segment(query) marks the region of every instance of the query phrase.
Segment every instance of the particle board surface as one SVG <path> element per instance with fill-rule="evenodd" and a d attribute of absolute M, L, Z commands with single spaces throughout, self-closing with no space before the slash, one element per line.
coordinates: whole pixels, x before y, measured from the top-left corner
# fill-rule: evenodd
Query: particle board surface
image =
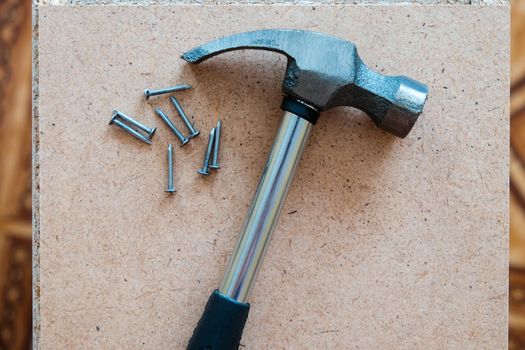
<path fill-rule="evenodd" d="M 218 285 L 280 120 L 281 83 L 286 61 L 278 54 L 259 52 L 230 52 L 194 67 L 177 58 L 183 51 L 222 35 L 259 28 L 284 27 L 322 31 L 354 41 L 365 63 L 386 74 L 403 74 L 429 84 L 430 93 L 425 111 L 409 136 L 402 141 L 376 128 L 365 114 L 350 108 L 338 108 L 323 114 L 311 135 L 251 299 L 252 309 L 242 342 L 245 349 L 358 349 L 389 348 L 416 349 L 505 349 L 507 344 L 508 218 L 508 7 L 430 7 L 326 5 L 175 5 L 144 7 L 136 6 L 40 7 L 38 55 L 39 86 L 35 119 L 36 262 L 35 339 L 39 349 L 82 348 L 125 349 L 183 349 L 211 291 Z M 175 151 L 175 195 L 164 194 L 167 142 L 178 143 L 152 111 L 160 105 L 172 116 L 176 115 L 167 98 L 143 99 L 142 90 L 187 82 L 195 88 L 177 95 L 203 135 Z M 213 126 L 218 114 L 223 121 L 222 168 L 208 179 L 197 174 L 205 147 L 207 130 Z M 108 123 L 114 107 L 159 128 L 151 146 L 142 144 Z"/>

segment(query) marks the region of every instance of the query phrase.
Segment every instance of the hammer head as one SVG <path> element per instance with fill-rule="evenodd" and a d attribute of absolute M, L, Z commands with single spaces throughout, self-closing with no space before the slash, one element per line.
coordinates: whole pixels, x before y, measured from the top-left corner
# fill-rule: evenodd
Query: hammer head
<path fill-rule="evenodd" d="M 206 43 L 183 54 L 182 58 L 191 63 L 198 63 L 208 58 L 227 51 L 243 49 L 257 49 L 273 51 L 283 54 L 289 59 L 282 88 L 287 96 L 294 98 L 318 110 L 322 111 L 338 106 L 350 106 L 360 109 L 369 115 L 379 127 L 399 137 L 405 137 L 412 128 L 422 110 L 427 97 L 428 90 L 425 85 L 404 76 L 384 76 L 369 69 L 361 60 L 353 43 L 328 35 L 302 30 L 291 30 L 271 29 L 237 34 Z"/>

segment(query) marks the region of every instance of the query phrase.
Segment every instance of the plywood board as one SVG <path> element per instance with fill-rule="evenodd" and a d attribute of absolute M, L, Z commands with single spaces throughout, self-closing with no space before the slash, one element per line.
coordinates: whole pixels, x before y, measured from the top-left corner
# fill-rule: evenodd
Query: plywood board
<path fill-rule="evenodd" d="M 325 112 L 313 131 L 251 299 L 252 309 L 242 342 L 245 349 L 505 349 L 507 340 L 508 119 L 509 63 L 507 7 L 459 7 L 389 6 L 180 5 L 149 7 L 90 6 L 86 7 L 39 7 L 39 92 L 36 117 L 36 238 L 38 243 L 36 316 L 37 344 L 42 348 L 183 349 L 210 293 L 218 285 L 280 120 L 281 83 L 286 60 L 274 53 L 234 52 L 193 68 L 178 58 L 183 51 L 220 35 L 261 28 L 284 27 L 318 30 L 354 41 L 364 61 L 382 73 L 408 75 L 429 85 L 430 96 L 424 113 L 407 139 L 400 140 L 377 129 L 365 114 L 345 107 Z M 218 114 L 223 121 L 222 170 L 207 179 L 197 175 L 207 139 L 200 136 L 176 151 L 175 196 L 164 194 L 167 142 L 178 143 L 152 111 L 158 105 L 175 115 L 166 98 L 143 100 L 142 89 L 189 82 L 195 88 L 178 96 L 204 135 L 214 124 Z M 107 123 L 115 107 L 159 128 L 151 146 L 142 144 Z"/>

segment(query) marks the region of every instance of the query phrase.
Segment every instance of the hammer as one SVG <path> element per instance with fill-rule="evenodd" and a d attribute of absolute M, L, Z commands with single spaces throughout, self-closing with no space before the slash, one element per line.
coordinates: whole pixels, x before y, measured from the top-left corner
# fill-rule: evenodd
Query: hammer
<path fill-rule="evenodd" d="M 212 292 L 201 317 L 189 341 L 187 350 L 227 350 L 238 349 L 250 306 L 248 300 L 270 239 L 276 225 L 294 174 L 312 129 L 321 112 L 337 106 L 351 106 L 366 112 L 378 127 L 399 137 L 405 137 L 410 131 L 421 113 L 429 91 L 425 85 L 404 76 L 384 76 L 369 69 L 360 58 L 353 43 L 339 38 L 319 33 L 301 30 L 270 29 L 241 33 L 221 38 L 199 46 L 183 54 L 181 58 L 191 63 L 199 63 L 218 54 L 238 49 L 257 49 L 277 52 L 287 56 L 287 66 L 282 87 L 284 97 L 281 105 L 284 115 L 235 247 L 227 266 L 225 273 L 218 289 Z"/>

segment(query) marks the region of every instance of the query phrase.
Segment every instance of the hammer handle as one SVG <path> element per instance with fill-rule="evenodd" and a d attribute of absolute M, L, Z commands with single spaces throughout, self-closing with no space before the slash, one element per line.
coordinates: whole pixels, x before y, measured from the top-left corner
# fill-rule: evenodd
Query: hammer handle
<path fill-rule="evenodd" d="M 231 256 L 219 290 L 215 290 L 210 297 L 200 320 L 188 344 L 188 350 L 234 350 L 238 349 L 244 325 L 248 316 L 249 306 L 247 301 L 254 284 L 256 276 L 262 262 L 272 234 L 275 228 L 294 174 L 306 144 L 313 124 L 307 119 L 289 111 L 293 109 L 300 113 L 303 107 L 297 101 L 294 109 L 293 101 L 291 107 L 283 102 L 284 116 L 250 207 L 239 236 L 234 252 Z"/>
<path fill-rule="evenodd" d="M 276 136 L 250 207 L 246 216 L 234 250 L 231 256 L 221 284 L 219 289 L 224 295 L 241 302 L 247 302 L 258 272 L 264 257 L 273 232 L 276 226 L 294 174 L 308 139 L 313 124 L 305 119 L 289 111 L 285 111 L 280 127 Z"/>

